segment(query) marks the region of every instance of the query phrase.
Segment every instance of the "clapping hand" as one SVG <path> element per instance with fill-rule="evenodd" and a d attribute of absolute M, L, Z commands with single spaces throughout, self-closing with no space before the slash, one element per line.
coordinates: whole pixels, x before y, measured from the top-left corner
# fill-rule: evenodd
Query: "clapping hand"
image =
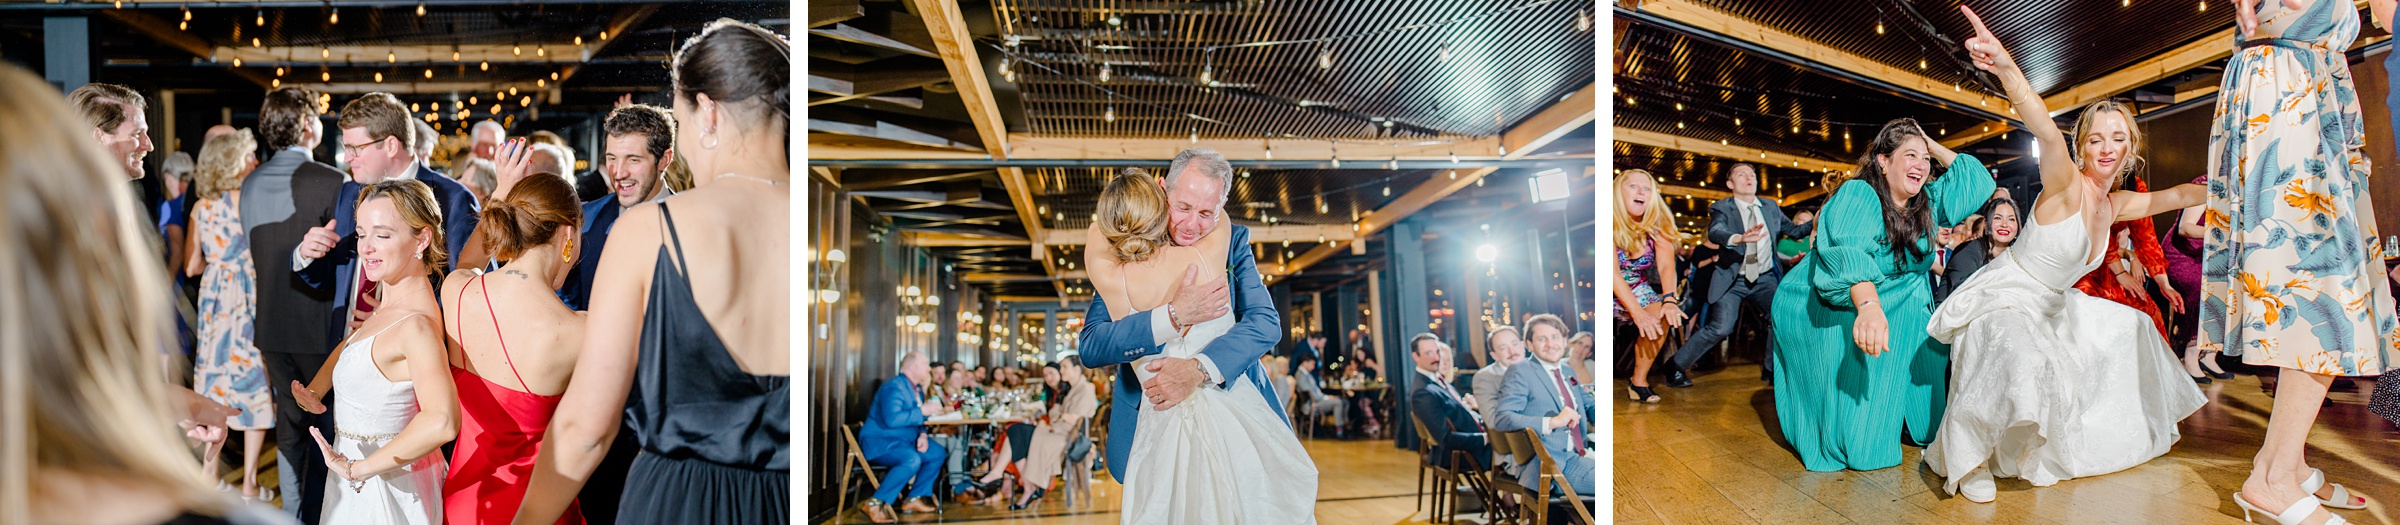
<path fill-rule="evenodd" d="M 333 248 L 337 245 L 342 236 L 335 234 L 336 221 L 330 219 L 325 225 L 311 228 L 305 233 L 298 247 L 298 254 L 311 260 L 322 258 Z"/>
<path fill-rule="evenodd" d="M 1763 225 L 1754 225 L 1747 229 L 1740 239 L 1740 243 L 1754 243 L 1764 239 L 1767 234 Z"/>
<path fill-rule="evenodd" d="M 321 403 L 321 394 L 314 391 L 298 380 L 293 380 L 291 387 L 291 395 L 303 410 L 313 414 L 321 414 L 325 413 L 325 408 Z"/>

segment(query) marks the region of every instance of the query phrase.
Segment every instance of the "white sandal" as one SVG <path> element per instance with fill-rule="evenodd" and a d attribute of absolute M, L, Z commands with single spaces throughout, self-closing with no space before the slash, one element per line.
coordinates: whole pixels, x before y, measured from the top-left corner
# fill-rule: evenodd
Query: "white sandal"
<path fill-rule="evenodd" d="M 2255 523 L 2252 517 L 2252 513 L 2267 514 L 2278 525 L 2299 525 L 2315 514 L 2323 509 L 2323 503 L 2312 496 L 2299 499 L 2279 513 L 2270 514 L 2249 502 L 2238 492 L 2233 494 L 2238 506 L 2243 509 L 2245 521 Z M 2348 523 L 2344 518 L 2327 511 L 2328 518 L 2323 525 L 2344 525 Z"/>
<path fill-rule="evenodd" d="M 2327 507 L 2350 510 L 2357 510 L 2366 508 L 2366 503 L 2351 505 L 2347 504 L 2354 497 L 2363 501 L 2367 499 L 2362 496 L 2358 496 L 2351 493 L 2342 485 L 2338 483 L 2331 484 L 2333 496 L 2329 498 L 2317 498 Z M 2301 488 L 2313 496 L 2318 490 L 2327 484 L 2324 475 L 2321 470 L 2312 468 L 2312 474 L 2301 483 Z"/>

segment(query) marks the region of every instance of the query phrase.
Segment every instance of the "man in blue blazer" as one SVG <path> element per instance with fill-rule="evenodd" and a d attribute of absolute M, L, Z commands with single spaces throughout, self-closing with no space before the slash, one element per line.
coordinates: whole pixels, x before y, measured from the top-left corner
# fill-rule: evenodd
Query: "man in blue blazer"
<path fill-rule="evenodd" d="M 1277 399 L 1259 359 L 1280 343 L 1280 316 L 1258 272 L 1246 227 L 1232 225 L 1227 280 L 1213 285 L 1186 286 L 1165 306 L 1111 320 L 1107 306 L 1096 296 L 1092 301 L 1079 336 L 1080 356 L 1088 366 L 1096 367 L 1129 363 L 1162 352 L 1164 343 L 1184 328 L 1237 312 L 1236 326 L 1207 345 L 1199 356 L 1190 359 L 1162 358 L 1145 365 L 1159 373 L 1147 382 L 1140 382 L 1131 367 L 1119 368 L 1105 455 L 1112 475 L 1122 484 L 1142 401 L 1146 397 L 1158 408 L 1170 407 L 1186 399 L 1195 388 L 1258 388 L 1267 399 Z M 1164 182 L 1169 196 L 1172 242 L 1184 246 L 1195 245 L 1223 219 L 1223 207 L 1234 171 L 1223 156 L 1205 147 L 1182 151 L 1171 164 Z M 1279 417 L 1284 417 L 1282 406 L 1274 406 Z"/>
<path fill-rule="evenodd" d="M 1564 363 L 1566 351 L 1566 325 L 1557 317 L 1548 313 L 1530 318 L 1526 324 L 1534 359 L 1509 368 L 1505 375 L 1496 410 L 1499 416 L 1493 427 L 1497 431 L 1516 432 L 1528 429 L 1537 430 L 1541 437 L 1539 445 L 1561 463 L 1560 470 L 1570 488 L 1580 495 L 1593 496 L 1596 478 L 1595 461 L 1587 454 L 1591 446 L 1588 425 L 1596 411 L 1591 393 L 1583 389 L 1572 368 Z M 1529 489 L 1535 487 L 1542 461 L 1537 457 L 1519 458 L 1526 469 L 1520 478 Z"/>
<path fill-rule="evenodd" d="M 925 354 L 912 352 L 902 357 L 900 375 L 885 382 L 877 391 L 858 436 L 863 454 L 871 464 L 890 467 L 873 497 L 861 503 L 861 511 L 876 523 L 892 523 L 898 518 L 891 509 L 895 504 L 904 512 L 934 512 L 938 510 L 931 495 L 944 467 L 948 452 L 943 446 L 928 439 L 924 421 L 939 410 L 922 403 L 921 385 L 930 385 L 930 369 Z M 906 504 L 899 502 L 904 488 L 908 491 Z"/>
<path fill-rule="evenodd" d="M 415 157 L 416 140 L 435 140 L 431 137 L 417 137 L 407 109 L 387 93 L 371 93 L 344 106 L 337 122 L 342 148 L 349 162 L 350 181 L 343 183 L 326 226 L 313 227 L 293 257 L 293 271 L 311 287 L 332 289 L 337 301 L 326 345 L 335 345 L 370 315 L 379 299 L 371 283 L 362 282 L 355 270 L 355 207 L 365 186 L 389 180 L 412 179 L 429 186 L 442 210 L 446 258 L 443 272 L 455 268 L 465 255 L 463 247 L 479 221 L 479 209 L 471 193 L 461 184 L 427 168 Z"/>

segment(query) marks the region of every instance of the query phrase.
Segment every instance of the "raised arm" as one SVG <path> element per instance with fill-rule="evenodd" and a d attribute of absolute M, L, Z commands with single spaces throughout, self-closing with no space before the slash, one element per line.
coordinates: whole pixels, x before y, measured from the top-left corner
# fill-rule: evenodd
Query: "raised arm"
<path fill-rule="evenodd" d="M 1991 72 L 1998 77 L 2025 129 L 2037 139 L 2040 149 L 2055 152 L 2041 157 L 2039 167 L 2045 192 L 2073 187 L 2077 169 L 2067 152 L 2071 151 L 2064 136 L 2049 116 L 2050 109 L 2031 85 L 2011 55 L 1972 9 L 1962 5 L 1961 10 L 1975 29 L 1975 36 L 1964 43 L 1977 68 Z M 1941 157 L 1943 149 L 1937 146 L 1936 157 Z"/>
<path fill-rule="evenodd" d="M 2206 203 L 2207 196 L 2205 184 L 2187 183 L 2166 190 L 2151 192 L 2119 191 L 2112 194 L 2111 198 L 2118 208 L 2114 220 L 2125 221 L 2147 217 L 2174 210 L 2198 207 Z"/>

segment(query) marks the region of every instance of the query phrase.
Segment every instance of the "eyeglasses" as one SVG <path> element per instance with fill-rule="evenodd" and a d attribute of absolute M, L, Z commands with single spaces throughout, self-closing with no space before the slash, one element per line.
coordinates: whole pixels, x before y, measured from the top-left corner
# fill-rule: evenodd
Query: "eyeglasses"
<path fill-rule="evenodd" d="M 391 136 L 387 136 L 382 139 L 373 140 L 366 143 L 353 145 L 351 144 L 343 144 L 342 147 L 347 157 L 352 158 L 356 158 L 360 156 L 359 151 L 364 148 L 375 145 L 389 139 L 397 138 L 395 134 Z"/>

